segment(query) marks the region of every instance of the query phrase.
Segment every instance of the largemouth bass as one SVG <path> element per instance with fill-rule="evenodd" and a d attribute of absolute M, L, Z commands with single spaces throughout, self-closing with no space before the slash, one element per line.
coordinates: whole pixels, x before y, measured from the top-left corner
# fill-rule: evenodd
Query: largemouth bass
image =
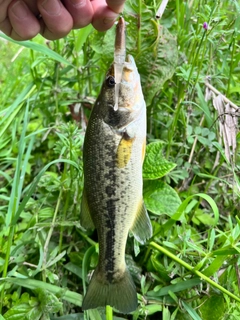
<path fill-rule="evenodd" d="M 146 135 L 146 107 L 142 92 L 139 74 L 133 57 L 128 55 L 124 64 L 119 88 L 118 109 L 114 111 L 115 96 L 114 64 L 110 67 L 98 98 L 93 108 L 86 131 L 83 153 L 84 177 L 84 185 L 81 214 L 81 223 L 84 228 L 96 228 L 99 242 L 99 261 L 91 279 L 87 292 L 83 300 L 82 309 L 85 310 L 108 305 L 114 307 L 124 314 L 134 311 L 137 307 L 137 296 L 135 286 L 125 262 L 125 248 L 129 230 L 139 242 L 144 243 L 152 234 L 151 224 L 143 202 L 142 191 L 142 165 L 145 153 Z"/>

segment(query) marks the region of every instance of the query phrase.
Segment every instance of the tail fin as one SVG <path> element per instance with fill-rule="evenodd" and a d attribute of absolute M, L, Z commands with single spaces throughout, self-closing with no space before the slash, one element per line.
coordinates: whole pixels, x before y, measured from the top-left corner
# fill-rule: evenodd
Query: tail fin
<path fill-rule="evenodd" d="M 91 280 L 86 294 L 83 300 L 82 307 L 83 310 L 92 309 L 99 307 L 109 305 L 115 308 L 124 314 L 129 313 L 137 309 L 138 304 L 136 290 L 134 283 L 130 274 L 126 268 L 124 275 L 118 282 L 112 283 L 107 283 L 100 280 L 98 274 L 98 269 L 96 269 L 93 275 Z"/>

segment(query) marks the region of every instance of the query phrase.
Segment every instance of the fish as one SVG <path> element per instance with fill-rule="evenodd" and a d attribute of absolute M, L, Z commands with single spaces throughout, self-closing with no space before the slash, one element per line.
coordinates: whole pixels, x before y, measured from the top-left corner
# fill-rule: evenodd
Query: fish
<path fill-rule="evenodd" d="M 136 288 L 125 261 L 125 249 L 129 231 L 142 244 L 152 236 L 152 226 L 143 201 L 143 190 L 142 165 L 144 160 L 146 145 L 146 107 L 141 86 L 140 78 L 135 61 L 131 55 L 127 55 L 125 60 L 119 85 L 118 107 L 115 111 L 115 89 L 114 62 L 110 67 L 103 82 L 101 91 L 92 110 L 87 127 L 85 137 L 83 149 L 83 161 L 84 183 L 81 208 L 80 223 L 86 229 L 96 228 L 99 242 L 99 257 L 98 264 L 94 271 L 82 303 L 82 310 L 92 309 L 109 305 L 122 313 L 127 314 L 137 309 L 138 303 Z"/>

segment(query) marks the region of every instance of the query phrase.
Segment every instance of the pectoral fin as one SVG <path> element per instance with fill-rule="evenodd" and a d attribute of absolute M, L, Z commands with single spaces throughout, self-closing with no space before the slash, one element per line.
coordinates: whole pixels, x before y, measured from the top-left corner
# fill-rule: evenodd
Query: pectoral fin
<path fill-rule="evenodd" d="M 144 204 L 143 200 L 141 200 L 133 225 L 131 229 L 132 232 L 137 241 L 138 241 L 143 244 L 144 242 L 152 236 L 152 226 L 146 209 Z"/>
<path fill-rule="evenodd" d="M 95 227 L 91 217 L 89 208 L 85 192 L 83 189 L 82 199 L 81 208 L 80 220 L 80 224 L 86 229 L 94 229 Z"/>

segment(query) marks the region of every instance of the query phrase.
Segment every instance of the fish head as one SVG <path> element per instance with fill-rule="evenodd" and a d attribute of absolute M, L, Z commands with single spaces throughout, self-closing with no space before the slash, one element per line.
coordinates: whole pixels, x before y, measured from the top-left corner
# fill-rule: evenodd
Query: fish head
<path fill-rule="evenodd" d="M 119 129 L 123 128 L 138 117 L 143 111 L 145 114 L 145 102 L 143 97 L 141 85 L 140 78 L 134 59 L 131 55 L 128 55 L 124 63 L 122 72 L 121 81 L 118 83 L 115 82 L 114 68 L 114 64 L 112 64 L 106 75 L 106 77 L 102 87 L 101 93 L 97 102 L 97 106 L 104 122 L 115 128 Z M 115 86 L 119 84 L 119 88 L 118 107 L 116 111 L 114 107 L 115 103 Z"/>

